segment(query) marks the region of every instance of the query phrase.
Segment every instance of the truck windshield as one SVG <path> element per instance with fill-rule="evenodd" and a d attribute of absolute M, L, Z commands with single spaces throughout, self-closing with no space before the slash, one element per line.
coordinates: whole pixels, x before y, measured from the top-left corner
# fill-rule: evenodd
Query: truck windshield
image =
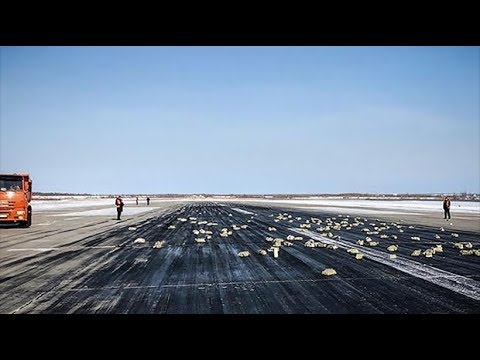
<path fill-rule="evenodd" d="M 18 177 L 0 177 L 0 191 L 21 191 L 22 189 L 22 179 Z"/>

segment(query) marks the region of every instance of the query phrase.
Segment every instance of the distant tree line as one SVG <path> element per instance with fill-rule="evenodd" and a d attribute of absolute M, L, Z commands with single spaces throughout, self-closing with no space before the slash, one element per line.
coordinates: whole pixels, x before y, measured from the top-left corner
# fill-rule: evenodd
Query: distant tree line
<path fill-rule="evenodd" d="M 314 197 L 323 198 L 334 197 L 346 199 L 360 199 L 393 200 L 391 199 L 406 200 L 422 199 L 433 200 L 440 200 L 446 195 L 450 197 L 452 201 L 476 201 L 480 200 L 480 195 L 472 193 L 463 192 L 461 193 L 423 194 L 421 193 L 409 194 L 388 194 L 352 193 L 341 193 L 335 194 L 331 193 L 325 194 L 209 194 L 205 193 L 201 194 L 120 194 L 125 197 L 134 196 L 142 197 L 169 198 L 189 198 L 193 197 L 200 198 L 206 197 L 229 198 L 240 198 L 251 199 L 266 198 L 283 200 Z M 104 198 L 114 197 L 119 194 L 103 194 L 79 193 L 48 192 L 34 192 L 33 196 L 94 196 Z"/>

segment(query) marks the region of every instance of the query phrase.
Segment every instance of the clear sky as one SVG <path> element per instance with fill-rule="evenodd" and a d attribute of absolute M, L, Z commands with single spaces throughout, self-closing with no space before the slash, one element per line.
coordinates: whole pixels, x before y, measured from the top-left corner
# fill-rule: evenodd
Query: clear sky
<path fill-rule="evenodd" d="M 0 47 L 0 172 L 30 172 L 36 191 L 95 193 L 330 193 L 354 192 L 393 193 L 480 192 L 480 47 Z"/>

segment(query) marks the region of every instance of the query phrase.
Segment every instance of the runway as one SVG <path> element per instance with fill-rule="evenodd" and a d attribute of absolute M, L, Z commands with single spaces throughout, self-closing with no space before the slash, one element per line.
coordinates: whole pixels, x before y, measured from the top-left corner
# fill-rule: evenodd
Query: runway
<path fill-rule="evenodd" d="M 480 313 L 480 256 L 475 255 L 480 246 L 480 232 L 476 231 L 475 218 L 461 220 L 474 225 L 461 228 L 450 227 L 445 223 L 442 231 L 435 221 L 430 227 L 424 219 L 417 222 L 414 217 L 400 221 L 393 215 L 381 218 L 372 214 L 341 214 L 269 203 L 257 204 L 246 202 L 173 201 L 153 203 L 150 211 L 134 212 L 117 222 L 113 210 L 111 216 L 79 216 L 79 208 L 63 210 L 62 214 L 46 213 L 36 215 L 34 225 L 30 229 L 0 228 L 0 314 L 16 313 L 68 314 L 72 313 L 159 314 L 421 314 Z M 334 269 L 337 274 L 330 276 L 321 275 L 326 268 Z M 346 250 L 357 249 L 363 256 L 362 260 Z M 99 213 L 94 206 L 83 209 L 93 215 Z M 274 257 L 275 239 L 283 239 L 277 242 L 278 257 Z M 314 247 L 304 246 L 310 240 L 321 245 Z M 425 256 L 431 248 L 439 249 L 430 257 Z M 238 257 L 241 251 L 248 251 L 250 256 Z M 464 251 L 473 250 L 472 254 L 461 253 L 459 242 Z M 398 246 L 394 252 L 386 249 L 393 245 Z M 420 256 L 411 256 L 415 250 L 420 250 Z M 206 242 L 196 242 L 201 237 Z"/>

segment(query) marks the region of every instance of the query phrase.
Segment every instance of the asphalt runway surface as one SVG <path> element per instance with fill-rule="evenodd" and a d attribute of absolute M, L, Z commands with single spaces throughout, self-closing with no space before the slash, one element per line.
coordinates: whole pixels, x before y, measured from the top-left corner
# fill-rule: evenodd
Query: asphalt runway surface
<path fill-rule="evenodd" d="M 462 255 L 454 243 L 462 243 L 465 250 L 480 249 L 480 234 L 477 217 L 464 220 L 465 226 L 454 228 L 439 220 L 432 221 L 432 226 L 424 219 L 395 220 L 362 215 L 342 215 L 276 205 L 226 202 L 153 202 L 151 211 L 117 220 L 113 209 L 112 216 L 55 216 L 55 212 L 36 214 L 31 229 L 0 227 L 0 314 L 23 313 L 60 314 L 74 313 L 155 314 L 425 314 L 480 313 L 480 255 Z M 303 238 L 281 244 L 276 258 L 267 237 L 287 239 L 289 235 Z M 424 251 L 441 244 L 443 252 L 437 252 L 431 257 L 425 257 Z M 211 231 L 211 238 L 199 244 L 195 238 L 206 238 L 207 233 L 193 234 L 194 230 Z M 359 261 L 348 249 L 356 249 L 365 256 Z M 334 268 L 337 274 L 330 276 L 321 275 L 326 268 Z M 327 247 L 305 247 L 309 239 Z M 223 227 L 232 232 L 228 237 L 219 236 Z M 379 245 L 369 247 L 365 237 L 369 237 Z M 391 245 L 398 245 L 398 250 L 392 253 L 386 249 Z M 410 254 L 418 248 L 423 253 L 416 258 Z M 241 251 L 248 251 L 251 256 L 239 257 Z M 366 234 L 375 230 L 380 228 L 379 234 Z M 144 243 L 134 241 L 139 238 L 145 239 Z M 266 249 L 266 256 L 257 252 Z M 444 224 L 443 232 L 437 224 Z"/>

